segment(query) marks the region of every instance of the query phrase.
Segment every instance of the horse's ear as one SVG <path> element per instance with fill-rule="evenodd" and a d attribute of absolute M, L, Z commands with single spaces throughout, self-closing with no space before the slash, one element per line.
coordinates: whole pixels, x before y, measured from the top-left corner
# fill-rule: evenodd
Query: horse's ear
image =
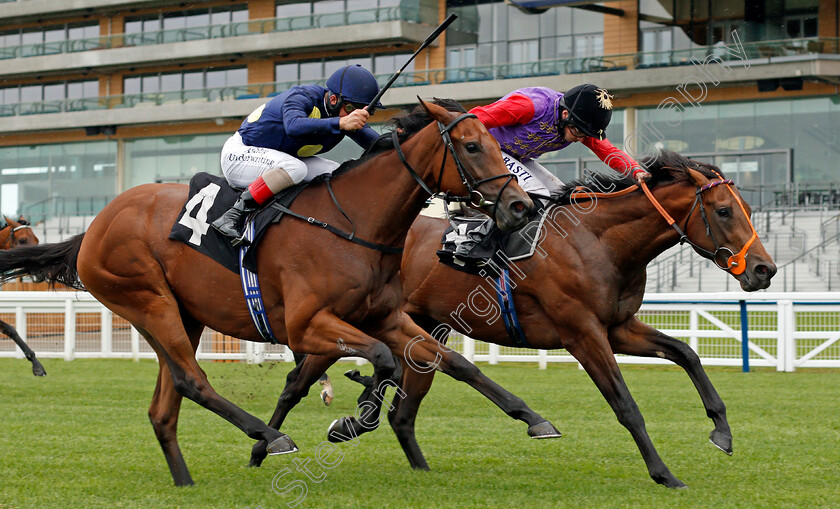
<path fill-rule="evenodd" d="M 691 168 L 686 168 L 686 173 L 691 181 L 698 187 L 701 187 L 705 185 L 709 182 L 708 178 L 698 171 Z"/>
<path fill-rule="evenodd" d="M 433 103 L 428 103 L 424 101 L 418 96 L 416 96 L 421 106 L 424 108 L 431 118 L 446 123 L 450 114 L 446 109 Z"/>

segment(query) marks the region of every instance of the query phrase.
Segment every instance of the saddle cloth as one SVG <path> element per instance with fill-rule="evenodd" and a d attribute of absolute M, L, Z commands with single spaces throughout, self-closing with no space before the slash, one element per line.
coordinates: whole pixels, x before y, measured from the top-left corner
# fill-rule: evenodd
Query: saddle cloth
<path fill-rule="evenodd" d="M 499 268 L 504 267 L 510 262 L 528 258 L 533 255 L 540 239 L 540 231 L 551 207 L 545 208 L 540 204 L 531 220 L 520 229 L 510 232 L 504 232 L 497 228 L 493 220 L 487 216 L 479 217 L 450 217 L 450 226 L 445 230 L 441 240 L 442 247 L 437 252 L 440 262 L 457 270 L 473 274 L 499 276 Z"/>
<path fill-rule="evenodd" d="M 210 257 L 234 273 L 240 274 L 239 248 L 231 245 L 231 239 L 219 233 L 209 225 L 231 207 L 243 191 L 232 188 L 223 177 L 199 172 L 190 181 L 188 199 L 171 230 L 169 238 L 184 243 L 201 253 Z M 306 182 L 291 187 L 281 192 L 271 201 L 260 209 L 252 219 L 254 230 L 253 246 L 257 245 L 265 231 L 270 225 L 279 221 L 283 213 L 269 204 L 277 202 L 288 207 L 296 197 L 311 182 Z M 243 266 L 252 272 L 256 272 L 256 249 L 249 249 L 242 262 Z"/>

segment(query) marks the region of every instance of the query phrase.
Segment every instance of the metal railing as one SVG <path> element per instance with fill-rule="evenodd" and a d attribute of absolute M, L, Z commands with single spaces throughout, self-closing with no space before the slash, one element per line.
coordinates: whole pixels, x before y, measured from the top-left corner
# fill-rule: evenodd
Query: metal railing
<path fill-rule="evenodd" d="M 369 9 L 288 17 L 257 19 L 223 24 L 111 35 L 89 38 L 0 47 L 0 59 L 20 58 L 125 47 L 164 44 L 219 38 L 236 37 L 270 33 L 384 22 L 399 21 L 418 23 L 436 24 L 437 14 L 436 9 L 424 8 L 419 9 L 411 6 L 389 6 Z"/>

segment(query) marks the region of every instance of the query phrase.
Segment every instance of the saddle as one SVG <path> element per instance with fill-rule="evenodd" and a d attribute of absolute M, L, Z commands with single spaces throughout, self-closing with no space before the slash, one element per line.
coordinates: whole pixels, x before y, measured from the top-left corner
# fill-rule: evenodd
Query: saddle
<path fill-rule="evenodd" d="M 213 259 L 234 273 L 240 274 L 240 250 L 231 244 L 230 239 L 210 227 L 211 223 L 229 209 L 241 194 L 242 190 L 231 187 L 224 178 L 199 171 L 190 181 L 188 199 L 171 230 L 169 238 L 186 244 L 192 248 Z M 279 221 L 285 213 L 279 208 L 288 208 L 300 192 L 312 183 L 324 179 L 320 177 L 308 182 L 304 182 L 283 190 L 253 215 L 249 229 L 253 227 L 253 247 L 257 244 L 269 226 Z M 256 249 L 249 249 L 243 257 L 242 264 L 248 270 L 256 273 Z"/>
<path fill-rule="evenodd" d="M 459 216 L 450 217 L 450 226 L 445 230 L 441 240 L 441 249 L 437 251 L 440 262 L 459 271 L 484 276 L 489 274 L 495 277 L 500 275 L 499 268 L 507 266 L 510 262 L 530 258 L 534 253 L 540 238 L 540 231 L 549 211 L 555 205 L 545 206 L 540 200 L 535 200 L 536 207 L 529 222 L 520 229 L 510 232 L 501 231 L 490 217 L 486 216 L 471 217 Z"/>

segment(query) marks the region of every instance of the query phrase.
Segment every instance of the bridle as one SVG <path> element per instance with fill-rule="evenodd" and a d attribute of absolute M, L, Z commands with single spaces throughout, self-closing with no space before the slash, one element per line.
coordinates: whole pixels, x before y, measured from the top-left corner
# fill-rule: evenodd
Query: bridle
<path fill-rule="evenodd" d="M 456 151 L 450 135 L 453 128 L 461 121 L 470 118 L 477 118 L 476 114 L 464 113 L 455 118 L 447 126 L 437 120 L 438 128 L 444 144 L 448 149 L 444 154 L 436 183 L 437 191 L 432 190 L 409 164 L 400 145 L 397 130 L 393 131 L 391 137 L 397 154 L 403 165 L 422 189 L 431 196 L 440 196 L 443 174 L 447 160 L 447 154 L 451 152 L 453 160 L 462 182 L 469 193 L 465 196 L 453 196 L 447 192 L 441 196 L 445 203 L 447 210 L 449 202 L 463 202 L 468 203 L 477 208 L 493 204 L 492 217 L 495 219 L 499 198 L 511 181 L 515 180 L 516 176 L 512 174 L 499 175 L 477 180 L 467 171 Z M 477 188 L 487 182 L 505 177 L 507 180 L 493 201 L 488 201 Z"/>
<path fill-rule="evenodd" d="M 11 231 L 3 246 L 5 248 L 9 248 L 14 246 L 15 233 L 23 229 L 31 229 L 31 226 L 27 224 L 19 224 L 18 226 L 14 227 L 7 223 L 4 223 L 4 226 L 0 227 L 0 232 L 7 228 L 11 228 Z"/>
<path fill-rule="evenodd" d="M 719 173 L 714 171 L 719 180 L 712 181 L 705 185 L 696 189 L 694 202 L 681 228 L 654 197 L 645 182 L 640 183 L 641 187 L 654 206 L 669 224 L 680 235 L 680 244 L 687 243 L 702 256 L 713 261 L 718 267 L 735 275 L 739 275 L 745 271 L 746 267 L 745 257 L 747 251 L 758 238 L 757 233 L 749 217 L 742 201 L 733 190 L 734 184 L 732 180 L 724 179 Z M 702 193 L 719 185 L 725 185 L 740 207 L 750 226 L 752 233 L 750 238 L 738 253 L 734 253 L 730 248 L 720 245 L 715 234 L 711 228 L 701 196 Z M 706 235 L 712 240 L 715 250 L 709 251 L 690 240 L 685 232 L 689 221 L 695 209 L 698 209 L 706 230 Z"/>

